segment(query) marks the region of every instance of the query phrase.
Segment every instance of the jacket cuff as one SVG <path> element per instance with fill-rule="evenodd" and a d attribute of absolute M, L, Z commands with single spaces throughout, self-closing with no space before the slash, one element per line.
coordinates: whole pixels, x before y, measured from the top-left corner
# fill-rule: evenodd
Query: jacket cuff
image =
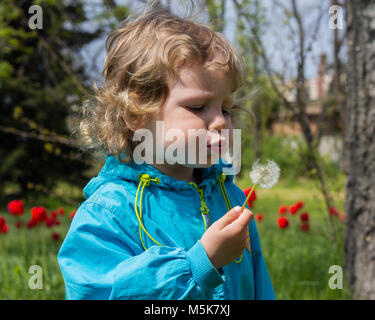
<path fill-rule="evenodd" d="M 187 258 L 190 264 L 193 279 L 205 290 L 208 289 L 213 289 L 224 282 L 224 278 L 212 264 L 208 257 L 204 248 L 199 239 L 188 252 L 187 250 Z"/>

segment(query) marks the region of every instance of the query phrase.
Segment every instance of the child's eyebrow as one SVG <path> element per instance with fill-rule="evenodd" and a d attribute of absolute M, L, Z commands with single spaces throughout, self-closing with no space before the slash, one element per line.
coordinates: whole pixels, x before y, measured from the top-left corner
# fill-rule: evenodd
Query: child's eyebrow
<path fill-rule="evenodd" d="M 182 102 L 188 103 L 189 102 L 200 101 L 207 102 L 216 98 L 216 95 L 215 95 L 211 93 L 200 92 L 182 99 Z M 231 104 L 233 103 L 233 97 L 232 95 L 228 95 L 224 100 L 224 102 L 227 102 Z"/>

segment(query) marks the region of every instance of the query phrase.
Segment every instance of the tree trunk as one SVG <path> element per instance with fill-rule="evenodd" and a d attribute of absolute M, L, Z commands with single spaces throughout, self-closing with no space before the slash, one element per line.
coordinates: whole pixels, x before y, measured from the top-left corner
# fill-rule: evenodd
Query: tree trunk
<path fill-rule="evenodd" d="M 375 299 L 375 2 L 370 0 L 346 0 L 347 17 L 348 53 L 349 57 L 348 72 L 348 128 L 346 137 L 348 149 L 348 174 L 346 188 L 346 201 L 345 205 L 346 219 L 345 260 L 345 268 L 348 276 L 349 286 L 355 299 Z"/>

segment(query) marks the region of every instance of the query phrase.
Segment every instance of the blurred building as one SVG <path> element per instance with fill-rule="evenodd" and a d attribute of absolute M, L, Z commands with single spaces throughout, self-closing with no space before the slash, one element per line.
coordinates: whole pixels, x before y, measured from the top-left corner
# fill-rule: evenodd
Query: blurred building
<path fill-rule="evenodd" d="M 338 131 L 340 121 L 338 118 L 338 114 L 332 111 L 332 102 L 330 102 L 329 93 L 330 87 L 333 77 L 334 71 L 327 66 L 327 59 L 326 54 L 322 53 L 320 56 L 319 64 L 317 70 L 317 75 L 314 79 L 305 79 L 305 92 L 307 100 L 306 113 L 310 121 L 313 134 L 317 134 L 319 125 L 321 125 L 324 130 L 324 134 L 331 134 Z M 289 110 L 287 110 L 283 105 L 279 113 L 274 115 L 271 121 L 271 129 L 274 134 L 300 134 L 301 132 L 300 126 Z M 296 99 L 296 82 L 290 81 L 283 84 L 281 88 L 288 101 L 295 103 Z M 325 106 L 327 111 L 324 117 L 321 117 L 322 111 Z"/>

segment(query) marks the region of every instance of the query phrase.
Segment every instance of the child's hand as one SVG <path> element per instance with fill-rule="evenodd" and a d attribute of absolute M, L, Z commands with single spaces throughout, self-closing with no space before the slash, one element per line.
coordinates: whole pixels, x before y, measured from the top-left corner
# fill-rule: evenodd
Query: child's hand
<path fill-rule="evenodd" d="M 246 208 L 242 211 L 240 206 L 236 206 L 226 213 L 223 217 L 212 224 L 201 237 L 201 242 L 211 262 L 216 269 L 218 269 L 239 257 L 245 248 L 248 225 L 251 221 L 253 217 L 253 213 Z"/>

